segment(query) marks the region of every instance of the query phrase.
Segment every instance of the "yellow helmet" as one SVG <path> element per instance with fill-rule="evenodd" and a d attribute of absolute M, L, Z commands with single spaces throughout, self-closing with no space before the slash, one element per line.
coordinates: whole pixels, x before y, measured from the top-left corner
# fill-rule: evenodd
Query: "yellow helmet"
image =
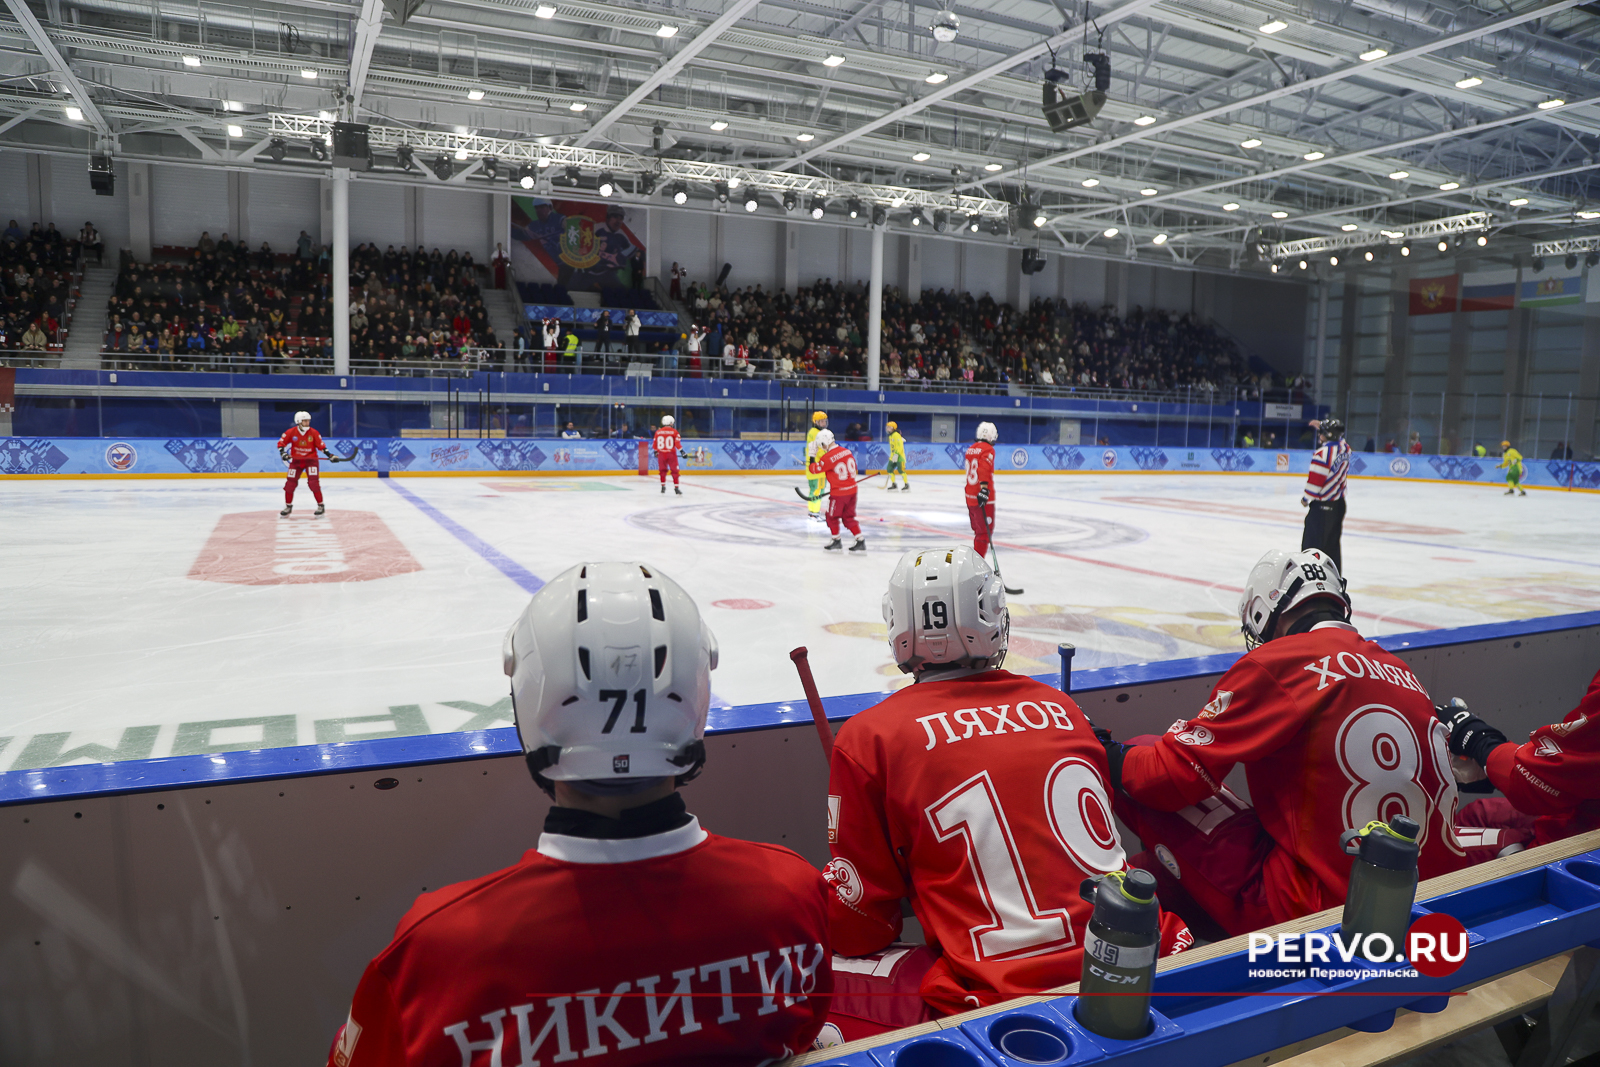
<path fill-rule="evenodd" d="M 812 416 L 812 420 L 813 424 L 819 424 L 827 421 L 828 417 L 826 413 L 822 411 L 815 411 Z"/>
<path fill-rule="evenodd" d="M 897 432 L 897 422 L 891 421 L 887 423 L 887 432 Z"/>
<path fill-rule="evenodd" d="M 1510 447 L 1511 443 L 1509 440 L 1503 440 L 1502 443 L 1502 448 L 1506 448 Z"/>

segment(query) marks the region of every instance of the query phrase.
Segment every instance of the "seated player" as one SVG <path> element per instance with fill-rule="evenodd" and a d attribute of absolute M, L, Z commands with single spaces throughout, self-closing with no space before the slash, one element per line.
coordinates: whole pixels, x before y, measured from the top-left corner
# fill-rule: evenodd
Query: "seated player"
<path fill-rule="evenodd" d="M 1344 903 L 1351 860 L 1340 848 L 1340 832 L 1404 814 L 1423 827 L 1418 875 L 1429 879 L 1495 854 L 1458 838 L 1451 821 L 1459 800 L 1432 701 L 1402 661 L 1362 637 L 1349 622 L 1350 602 L 1337 569 L 1323 552 L 1315 549 L 1293 553 L 1271 550 L 1252 568 L 1239 605 L 1248 652 L 1218 682 L 1207 705 L 1194 718 L 1175 722 L 1164 735 L 1123 745 L 1104 737 L 1113 778 L 1120 789 L 1116 812 L 1149 850 L 1133 862 L 1156 875 L 1162 903 L 1179 911 L 1203 938 L 1232 936 Z M 1253 808 L 1221 784 L 1236 764 L 1243 764 Z"/>
<path fill-rule="evenodd" d="M 1457 825 L 1504 829 L 1501 841 L 1526 840 L 1530 848 L 1600 828 L 1600 673 L 1596 673 L 1579 704 L 1559 723 L 1539 727 L 1531 733 L 1527 742 L 1518 746 L 1463 706 L 1437 709 L 1450 734 L 1451 754 L 1473 760 L 1487 775 L 1488 782 L 1505 796 L 1474 801 L 1463 809 L 1457 819 Z"/>
<path fill-rule="evenodd" d="M 636 563 L 591 563 L 570 568 L 539 590 L 506 636 L 502 650 L 519 733 L 533 779 L 554 800 L 537 846 L 513 867 L 421 896 L 400 922 L 393 941 L 366 969 L 330 1058 L 331 1067 L 557 1063 L 603 1056 L 606 1064 L 752 1064 L 778 1059 L 809 1047 L 824 1023 L 831 987 L 826 888 L 820 873 L 788 849 L 710 835 L 687 810 L 677 788 L 699 774 L 717 643 L 687 593 L 658 570 Z"/>
<path fill-rule="evenodd" d="M 984 560 L 963 544 L 909 551 L 897 564 L 882 604 L 892 655 L 914 683 L 845 722 L 836 739 L 830 770 L 828 818 L 832 860 L 825 872 L 836 893 L 829 903 L 834 949 L 844 957 L 882 953 L 874 961 L 835 960 L 835 1002 L 830 1021 L 846 1040 L 1070 983 L 1080 978 L 1085 927 L 1093 908 L 1078 895 L 1083 879 L 1127 867 L 1111 812 L 1105 753 L 1085 716 L 1065 693 L 1002 669 L 1010 623 L 1002 584 Z M 894 946 L 902 931 L 901 900 L 907 898 L 926 935 L 928 947 Z M 1176 952 L 1192 940 L 1175 914 L 1163 919 L 1163 947 Z"/>
<path fill-rule="evenodd" d="M 825 522 L 833 539 L 824 547 L 828 552 L 842 549 L 840 534 L 841 523 L 855 538 L 849 552 L 864 552 L 867 546 L 856 515 L 859 492 L 854 454 L 844 446 L 836 444 L 832 431 L 823 428 L 815 439 L 817 463 L 826 479 L 829 491 Z"/>

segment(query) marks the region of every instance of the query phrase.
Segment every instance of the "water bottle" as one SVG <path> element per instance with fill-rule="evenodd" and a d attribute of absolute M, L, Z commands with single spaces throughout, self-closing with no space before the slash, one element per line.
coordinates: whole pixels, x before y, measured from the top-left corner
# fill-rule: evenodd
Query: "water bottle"
<path fill-rule="evenodd" d="M 1095 907 L 1087 928 L 1076 1014 L 1079 1022 L 1095 1034 L 1118 1040 L 1134 1040 L 1145 1037 L 1151 1029 L 1149 1002 L 1159 945 L 1159 913 L 1154 875 L 1135 868 L 1126 872 L 1116 871 L 1082 882 L 1079 895 Z"/>
<path fill-rule="evenodd" d="M 1390 958 L 1404 949 L 1417 882 L 1419 825 L 1405 815 L 1397 815 L 1388 822 L 1373 821 L 1361 830 L 1347 830 L 1340 836 L 1341 849 L 1354 857 L 1340 931 L 1342 942 L 1349 947 L 1354 937 L 1362 939 L 1361 956 L 1375 962 L 1386 961 L 1369 953 L 1367 935 L 1381 933 L 1387 935 L 1393 947 Z"/>

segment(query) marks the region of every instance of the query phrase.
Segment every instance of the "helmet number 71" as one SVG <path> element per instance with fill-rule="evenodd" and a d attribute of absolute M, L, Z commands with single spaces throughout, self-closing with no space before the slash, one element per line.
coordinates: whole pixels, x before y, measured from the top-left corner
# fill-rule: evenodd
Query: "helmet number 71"
<path fill-rule="evenodd" d="M 602 690 L 597 694 L 601 701 L 613 701 L 612 709 L 601 731 L 602 735 L 612 732 L 624 708 L 628 695 L 627 690 Z M 634 692 L 633 699 L 635 706 L 635 720 L 629 732 L 638 733 L 646 732 L 644 721 L 646 702 L 646 691 L 641 689 Z"/>

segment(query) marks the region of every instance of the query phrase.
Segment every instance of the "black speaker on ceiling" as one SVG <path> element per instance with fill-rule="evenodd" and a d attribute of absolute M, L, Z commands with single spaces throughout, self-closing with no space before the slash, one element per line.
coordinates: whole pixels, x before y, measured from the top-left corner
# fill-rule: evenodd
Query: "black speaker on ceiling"
<path fill-rule="evenodd" d="M 89 161 L 89 175 L 91 187 L 94 193 L 101 196 L 113 196 L 115 192 L 115 175 L 111 156 L 107 154 L 92 154 Z"/>
<path fill-rule="evenodd" d="M 366 124 L 335 122 L 332 129 L 334 166 L 357 171 L 368 171 L 372 162 L 369 140 L 369 126 Z"/>
<path fill-rule="evenodd" d="M 1030 275 L 1038 273 L 1046 267 L 1046 258 L 1040 250 L 1032 248 L 1022 250 L 1020 269 L 1024 275 Z"/>

